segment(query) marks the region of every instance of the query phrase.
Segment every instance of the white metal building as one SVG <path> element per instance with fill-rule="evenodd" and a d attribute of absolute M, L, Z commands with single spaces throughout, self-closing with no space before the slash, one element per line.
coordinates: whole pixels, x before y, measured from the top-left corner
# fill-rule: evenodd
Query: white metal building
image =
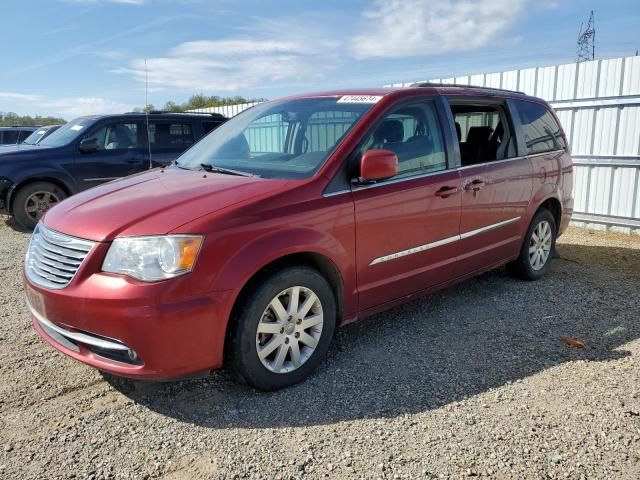
<path fill-rule="evenodd" d="M 543 98 L 551 103 L 556 110 L 569 140 L 575 164 L 575 181 L 574 192 L 575 202 L 574 223 L 586 225 L 593 228 L 604 228 L 608 226 L 616 230 L 640 232 L 640 56 L 619 58 L 481 74 L 426 80 L 446 84 L 466 84 L 523 91 L 528 94 Z M 413 82 L 392 84 L 398 86 L 408 85 Z"/>

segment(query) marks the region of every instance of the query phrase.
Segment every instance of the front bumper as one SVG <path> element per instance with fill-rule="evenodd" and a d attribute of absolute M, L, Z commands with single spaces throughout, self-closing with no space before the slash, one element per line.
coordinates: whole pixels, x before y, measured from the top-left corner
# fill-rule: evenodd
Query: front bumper
<path fill-rule="evenodd" d="M 40 336 L 55 348 L 73 358 L 98 369 L 120 376 L 148 379 L 165 379 L 179 377 L 220 367 L 222 363 L 225 333 L 232 292 L 219 292 L 173 299 L 171 281 L 154 284 L 142 284 L 120 276 L 98 273 L 81 280 L 77 278 L 66 288 L 59 290 L 48 290 L 33 284 L 24 276 L 24 286 L 34 328 Z"/>

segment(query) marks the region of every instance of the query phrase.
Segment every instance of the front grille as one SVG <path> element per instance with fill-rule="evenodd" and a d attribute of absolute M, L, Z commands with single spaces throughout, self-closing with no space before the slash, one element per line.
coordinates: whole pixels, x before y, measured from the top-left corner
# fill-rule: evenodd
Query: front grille
<path fill-rule="evenodd" d="M 65 235 L 47 228 L 38 223 L 33 233 L 26 256 L 25 269 L 27 276 L 33 283 L 49 289 L 62 289 L 69 284 L 87 255 L 93 246 L 94 242 Z"/>

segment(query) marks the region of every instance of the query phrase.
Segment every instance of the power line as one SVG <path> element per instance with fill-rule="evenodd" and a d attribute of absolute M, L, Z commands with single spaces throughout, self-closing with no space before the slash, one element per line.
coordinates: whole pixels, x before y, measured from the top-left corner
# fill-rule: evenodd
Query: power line
<path fill-rule="evenodd" d="M 583 30 L 583 24 L 581 24 L 580 30 L 577 42 L 577 49 L 576 62 L 578 63 L 595 59 L 595 38 L 596 34 L 593 9 L 591 10 L 588 22 L 585 28 Z"/>

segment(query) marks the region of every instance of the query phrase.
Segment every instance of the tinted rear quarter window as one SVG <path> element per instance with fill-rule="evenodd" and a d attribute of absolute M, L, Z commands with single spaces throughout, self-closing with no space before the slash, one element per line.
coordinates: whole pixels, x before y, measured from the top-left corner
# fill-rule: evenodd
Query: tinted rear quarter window
<path fill-rule="evenodd" d="M 184 150 L 189 147 L 194 143 L 194 137 L 191 124 L 189 123 L 153 122 L 149 124 L 149 142 L 152 149 L 156 150 Z"/>
<path fill-rule="evenodd" d="M 204 135 L 208 134 L 209 133 L 216 128 L 222 123 L 220 122 L 202 122 L 202 126 Z"/>
<path fill-rule="evenodd" d="M 565 148 L 566 145 L 559 125 L 549 110 L 544 106 L 537 103 L 518 100 L 514 102 L 522 127 L 522 131 L 527 151 L 527 154 L 536 154 L 559 150 Z"/>
<path fill-rule="evenodd" d="M 18 136 L 20 132 L 16 130 L 5 130 L 3 133 L 3 143 L 6 144 L 13 144 L 18 143 Z"/>

